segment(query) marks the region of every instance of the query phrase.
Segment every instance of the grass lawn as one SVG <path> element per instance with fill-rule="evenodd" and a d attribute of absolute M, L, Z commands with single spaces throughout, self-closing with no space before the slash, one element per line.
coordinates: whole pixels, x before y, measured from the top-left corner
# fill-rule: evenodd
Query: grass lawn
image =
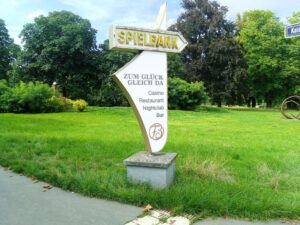
<path fill-rule="evenodd" d="M 177 152 L 179 155 L 176 162 L 176 176 L 174 184 L 167 190 L 153 190 L 146 185 L 133 185 L 127 182 L 123 160 L 138 151 L 143 150 L 143 139 L 133 112 L 130 108 L 95 108 L 83 113 L 74 112 L 51 114 L 0 114 L 0 166 L 11 166 L 13 170 L 48 182 L 59 187 L 92 196 L 110 199 L 142 206 L 149 203 L 156 208 L 168 209 L 176 213 L 187 213 L 203 216 L 226 216 L 262 219 L 267 218 L 300 218 L 300 121 L 283 119 L 279 111 L 235 111 L 204 109 L 197 112 L 177 111 L 169 111 L 169 138 L 164 151 Z"/>

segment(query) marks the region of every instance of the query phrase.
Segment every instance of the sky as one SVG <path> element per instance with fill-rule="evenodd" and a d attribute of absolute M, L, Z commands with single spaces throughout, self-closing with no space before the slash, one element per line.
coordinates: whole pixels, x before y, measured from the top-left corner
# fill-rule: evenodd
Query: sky
<path fill-rule="evenodd" d="M 110 24 L 141 27 L 148 28 L 153 28 L 159 8 L 166 0 L 0 0 L 0 18 L 4 20 L 10 35 L 17 44 L 21 44 L 21 39 L 18 37 L 22 29 L 24 24 L 33 22 L 35 17 L 42 15 L 47 16 L 49 12 L 65 10 L 70 11 L 86 19 L 89 19 L 92 25 L 97 31 L 97 43 L 99 44 L 108 38 L 108 32 Z M 237 14 L 249 10 L 258 9 L 271 10 L 284 22 L 286 22 L 286 18 L 292 15 L 293 12 L 300 11 L 300 0 L 216 0 L 220 4 L 228 7 L 227 19 L 234 21 Z M 183 12 L 181 5 L 181 0 L 167 0 L 168 7 L 167 15 L 168 19 L 168 26 L 174 23 L 179 15 Z"/>

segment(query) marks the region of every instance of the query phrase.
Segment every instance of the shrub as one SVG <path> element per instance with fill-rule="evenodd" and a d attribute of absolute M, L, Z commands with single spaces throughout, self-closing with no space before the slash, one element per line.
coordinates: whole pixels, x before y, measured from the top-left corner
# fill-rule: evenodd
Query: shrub
<path fill-rule="evenodd" d="M 6 91 L 10 90 L 10 87 L 8 85 L 6 80 L 0 80 L 0 96 L 4 94 Z"/>
<path fill-rule="evenodd" d="M 0 80 L 0 112 L 9 112 L 9 108 L 8 101 L 10 99 L 11 93 L 11 88 L 10 88 L 5 80 Z"/>
<path fill-rule="evenodd" d="M 50 99 L 46 100 L 45 105 L 45 112 L 61 112 L 66 110 L 65 104 L 63 98 L 61 97 L 56 96 L 52 96 Z"/>
<path fill-rule="evenodd" d="M 202 103 L 206 101 L 208 98 L 203 83 L 201 82 L 188 83 L 188 82 L 179 78 L 169 78 L 168 81 L 168 92 L 169 98 L 168 96 L 169 108 L 172 109 L 180 109 L 189 110 L 194 109 Z"/>
<path fill-rule="evenodd" d="M 15 112 L 30 113 L 53 112 L 59 112 L 65 110 L 65 106 L 64 102 L 60 96 L 59 92 L 54 92 L 52 88 L 47 85 L 40 82 L 31 82 L 27 83 L 21 82 L 14 87 L 9 87 L 6 82 L 2 81 L 0 83 L 0 112 Z"/>
<path fill-rule="evenodd" d="M 31 82 L 27 83 L 21 82 L 16 87 L 12 88 L 12 95 L 10 101 L 11 108 L 13 112 L 24 112 L 37 113 L 44 112 L 46 111 L 45 107 L 47 100 L 51 98 L 54 94 L 53 90 L 46 84 L 44 84 L 40 82 L 34 82 L 36 83 Z"/>
<path fill-rule="evenodd" d="M 60 97 L 63 102 L 64 106 L 64 109 L 67 111 L 72 109 L 73 107 L 73 100 L 70 99 L 65 97 Z"/>
<path fill-rule="evenodd" d="M 88 104 L 85 100 L 81 99 L 80 99 L 73 101 L 73 106 L 77 111 L 81 112 L 85 110 L 87 108 Z"/>

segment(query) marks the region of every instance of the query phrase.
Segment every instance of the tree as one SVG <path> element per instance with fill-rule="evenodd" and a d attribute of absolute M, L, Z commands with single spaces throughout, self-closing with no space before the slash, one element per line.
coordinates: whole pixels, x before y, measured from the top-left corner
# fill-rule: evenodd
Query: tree
<path fill-rule="evenodd" d="M 6 28 L 5 23 L 1 18 L 0 21 L 0 80 L 3 79 L 7 79 L 7 73 L 10 69 L 11 68 L 11 64 L 16 57 L 16 54 L 18 50 L 17 44 L 16 46 L 13 42 L 13 41 L 14 40 L 9 37 L 8 31 Z"/>
<path fill-rule="evenodd" d="M 224 19 L 228 9 L 214 1 L 204 0 L 183 0 L 183 7 L 185 10 L 178 19 L 176 24 L 171 27 L 171 30 L 180 31 L 187 40 L 189 44 L 183 52 L 183 59 L 186 70 L 185 79 L 191 81 L 203 81 L 208 92 L 213 102 L 220 106 L 224 100 L 231 98 L 231 94 L 237 90 L 234 80 L 239 80 L 239 75 L 245 76 L 245 61 L 243 57 L 242 47 L 236 42 L 234 37 L 236 30 L 235 24 Z"/>
<path fill-rule="evenodd" d="M 296 95 L 300 95 L 300 37 L 296 37 L 298 38 L 287 39 L 289 47 L 288 69 L 289 70 L 285 71 L 287 75 L 292 79 L 289 80 L 285 80 L 285 86 L 290 88 L 288 92 L 285 97 L 287 97 L 296 94 Z M 288 18 L 288 23 L 293 24 L 300 23 L 300 12 L 294 12 L 291 17 Z"/>
<path fill-rule="evenodd" d="M 89 97 L 91 104 L 98 105 L 114 106 L 119 105 L 128 105 L 127 100 L 122 92 L 115 82 L 112 80 L 112 76 L 114 72 L 115 72 L 122 67 L 134 57 L 135 53 L 117 51 L 113 51 L 109 50 L 109 41 L 105 39 L 104 43 L 99 46 L 99 69 L 98 67 L 99 73 L 99 81 L 101 81 L 100 87 L 94 90 Z"/>
<path fill-rule="evenodd" d="M 24 44 L 24 50 L 20 55 L 20 59 L 16 68 L 20 79 L 27 81 L 40 81 L 45 82 L 51 85 L 56 80 L 64 96 L 72 98 L 86 98 L 88 94 L 95 85 L 100 85 L 97 81 L 97 56 L 98 58 L 96 43 L 96 30 L 92 28 L 90 22 L 70 12 L 64 11 L 50 13 L 48 16 L 41 16 L 35 19 L 33 23 L 26 24 L 23 29 L 20 35 Z"/>
<path fill-rule="evenodd" d="M 246 12 L 241 16 L 238 17 L 237 23 L 240 28 L 240 31 L 238 39 L 243 45 L 246 51 L 246 55 L 248 66 L 248 75 L 249 75 L 252 99 L 264 100 L 267 104 L 267 107 L 272 107 L 274 103 L 282 101 L 282 98 L 288 94 L 296 82 L 296 74 L 299 73 L 299 65 L 294 66 L 293 58 L 299 58 L 299 47 L 291 46 L 292 40 L 286 40 L 284 37 L 284 26 L 275 15 L 272 11 L 254 10 Z"/>
<path fill-rule="evenodd" d="M 168 69 L 168 77 L 178 77 L 182 79 L 185 75 L 185 71 L 184 64 L 182 60 L 182 59 L 179 54 L 173 53 L 169 53 L 167 57 Z"/>
<path fill-rule="evenodd" d="M 300 12 L 294 12 L 291 17 L 288 18 L 288 22 L 291 24 L 293 24 L 300 23 Z"/>

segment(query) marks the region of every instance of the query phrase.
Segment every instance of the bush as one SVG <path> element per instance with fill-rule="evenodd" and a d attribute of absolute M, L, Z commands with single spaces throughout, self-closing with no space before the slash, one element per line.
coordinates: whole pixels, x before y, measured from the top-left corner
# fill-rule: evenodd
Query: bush
<path fill-rule="evenodd" d="M 35 113 L 46 112 L 45 108 L 47 100 L 51 98 L 54 94 L 54 91 L 46 84 L 39 82 L 34 83 L 32 82 L 27 83 L 21 82 L 16 87 L 12 88 L 12 95 L 10 100 L 11 110 L 11 111 L 16 112 L 26 112 Z"/>
<path fill-rule="evenodd" d="M 8 85 L 6 80 L 0 80 L 0 97 L 2 95 L 9 90 L 10 90 L 10 87 Z"/>
<path fill-rule="evenodd" d="M 2 81 L 0 83 L 0 112 L 30 113 L 53 112 L 59 112 L 65 110 L 65 106 L 64 102 L 57 91 L 56 92 L 46 84 L 39 82 L 31 82 L 27 83 L 21 82 L 15 87 L 9 87 L 6 82 Z"/>
<path fill-rule="evenodd" d="M 168 93 L 169 97 L 168 98 L 169 108 L 172 109 L 180 109 L 189 110 L 194 109 L 202 103 L 204 103 L 208 98 L 207 94 L 206 94 L 204 86 L 202 82 L 199 82 L 189 83 L 179 78 L 169 78 L 168 81 Z"/>
<path fill-rule="evenodd" d="M 87 108 L 88 104 L 85 100 L 81 99 L 79 99 L 74 101 L 73 102 L 73 106 L 77 111 L 82 112 Z"/>
<path fill-rule="evenodd" d="M 0 80 L 0 112 L 8 112 L 9 110 L 8 99 L 10 99 L 11 93 L 11 88 L 10 88 L 5 80 Z"/>
<path fill-rule="evenodd" d="M 64 109 L 67 110 L 67 111 L 72 109 L 73 107 L 73 100 L 70 99 L 65 97 L 61 97 L 62 100 L 64 104 Z"/>
<path fill-rule="evenodd" d="M 45 107 L 45 112 L 61 112 L 66 110 L 65 104 L 63 98 L 61 97 L 56 96 L 52 96 L 50 99 L 46 100 Z"/>

